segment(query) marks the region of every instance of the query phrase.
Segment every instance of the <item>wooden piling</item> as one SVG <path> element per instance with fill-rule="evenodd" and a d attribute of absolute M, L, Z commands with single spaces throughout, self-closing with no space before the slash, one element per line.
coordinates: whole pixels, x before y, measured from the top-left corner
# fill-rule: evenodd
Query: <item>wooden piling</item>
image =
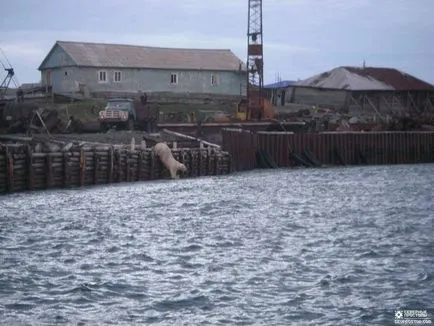
<path fill-rule="evenodd" d="M 7 191 L 12 191 L 14 187 L 14 170 L 12 154 L 8 151 L 6 153 L 6 158 L 7 176 L 8 176 L 7 183 Z"/>
<path fill-rule="evenodd" d="M 26 152 L 27 158 L 27 162 L 28 180 L 28 190 L 33 190 L 35 189 L 34 180 L 34 175 L 33 162 L 32 151 L 30 147 L 31 146 L 27 146 Z"/>
<path fill-rule="evenodd" d="M 51 188 L 53 183 L 53 177 L 52 162 L 52 158 L 49 154 L 45 156 L 45 162 L 46 180 L 46 188 Z"/>
<path fill-rule="evenodd" d="M 109 147 L 103 149 L 95 147 L 89 148 L 70 149 L 57 152 L 33 152 L 30 147 L 22 145 L 20 146 L 0 146 L 0 193 L 8 193 L 17 191 L 56 188 L 81 187 L 87 185 L 95 185 L 116 182 L 128 182 L 144 180 L 150 180 L 170 177 L 170 173 L 151 149 L 128 150 Z M 185 164 L 188 170 L 182 177 L 199 176 L 230 173 L 230 154 L 217 147 L 212 147 L 202 148 L 176 148 L 172 150 L 174 157 L 179 161 Z"/>

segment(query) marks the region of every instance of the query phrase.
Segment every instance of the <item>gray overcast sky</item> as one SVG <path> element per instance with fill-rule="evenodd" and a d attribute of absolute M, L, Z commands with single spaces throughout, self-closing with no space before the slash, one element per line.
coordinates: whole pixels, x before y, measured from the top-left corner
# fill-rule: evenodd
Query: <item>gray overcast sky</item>
<path fill-rule="evenodd" d="M 0 22 L 0 45 L 14 68 L 19 82 L 37 82 L 41 78 L 37 68 L 56 40 L 102 42 L 171 47 L 230 48 L 241 60 L 246 61 L 246 44 L 248 0 L 105 0 L 100 2 L 84 0 L 6 0 L 2 5 L 2 18 Z M 368 66 L 381 66 L 397 68 L 434 84 L 434 0 L 263 0 L 265 83 L 275 82 L 278 72 L 282 79 L 303 79 L 338 66 L 346 65 L 361 66 L 365 58 Z M 4 57 L 0 52 L 0 60 L 4 62 Z M 2 70 L 0 77 L 5 76 Z"/>

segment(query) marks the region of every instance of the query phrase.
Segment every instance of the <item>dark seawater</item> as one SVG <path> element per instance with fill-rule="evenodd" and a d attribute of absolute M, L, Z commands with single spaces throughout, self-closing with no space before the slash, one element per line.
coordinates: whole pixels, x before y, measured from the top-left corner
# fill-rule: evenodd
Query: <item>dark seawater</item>
<path fill-rule="evenodd" d="M 413 165 L 297 170 L 256 171 L 229 176 L 140 183 L 81 189 L 17 194 L 0 197 L 0 324 L 7 325 L 140 325 L 147 324 L 176 325 L 393 325 L 394 310 L 400 307 L 430 309 L 434 307 L 434 165 Z"/>

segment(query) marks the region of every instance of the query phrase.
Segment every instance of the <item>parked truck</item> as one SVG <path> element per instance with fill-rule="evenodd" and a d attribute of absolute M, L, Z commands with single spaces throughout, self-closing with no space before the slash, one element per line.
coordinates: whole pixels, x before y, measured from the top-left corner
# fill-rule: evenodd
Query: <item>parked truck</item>
<path fill-rule="evenodd" d="M 154 130 L 158 120 L 159 113 L 158 106 L 127 98 L 112 98 L 107 101 L 105 109 L 99 112 L 99 118 L 100 128 L 103 132 L 116 126 L 116 129 L 132 130 L 136 129 L 150 132 Z"/>

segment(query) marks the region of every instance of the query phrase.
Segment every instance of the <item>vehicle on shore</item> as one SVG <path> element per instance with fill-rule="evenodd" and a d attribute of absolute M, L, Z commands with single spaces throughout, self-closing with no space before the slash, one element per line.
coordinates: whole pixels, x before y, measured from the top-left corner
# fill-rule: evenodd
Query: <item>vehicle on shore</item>
<path fill-rule="evenodd" d="M 124 130 L 134 130 L 136 122 L 136 111 L 133 99 L 123 98 L 113 98 L 108 100 L 104 110 L 100 111 L 98 119 L 99 121 L 101 131 L 106 131 L 113 128 Z"/>

